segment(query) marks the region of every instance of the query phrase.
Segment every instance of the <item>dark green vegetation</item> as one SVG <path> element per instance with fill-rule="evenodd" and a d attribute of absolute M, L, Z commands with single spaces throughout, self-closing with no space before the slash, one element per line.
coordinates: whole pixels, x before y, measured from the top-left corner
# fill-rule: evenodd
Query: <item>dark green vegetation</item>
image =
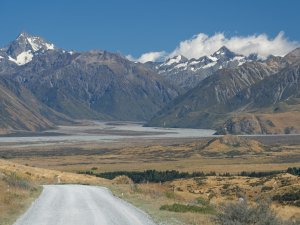
<path fill-rule="evenodd" d="M 285 171 L 277 171 L 255 172 L 246 172 L 244 171 L 238 174 L 222 173 L 217 174 L 217 173 L 213 171 L 208 173 L 200 172 L 195 172 L 191 173 L 185 172 L 180 172 L 175 170 L 167 171 L 148 170 L 142 171 L 120 171 L 100 173 L 95 172 L 95 167 L 90 171 L 79 171 L 78 174 L 86 174 L 104 178 L 112 180 L 119 176 L 126 176 L 130 178 L 134 183 L 138 183 L 155 182 L 153 183 L 165 182 L 183 178 L 187 179 L 188 178 L 202 177 L 209 176 L 224 176 L 228 177 L 233 176 L 258 177 L 256 178 L 266 177 L 283 173 L 289 173 L 293 175 L 299 175 L 300 168 L 289 168 Z"/>
<path fill-rule="evenodd" d="M 300 189 L 296 189 L 286 193 L 274 195 L 272 199 L 273 201 L 277 201 L 284 204 L 293 205 L 299 207 L 300 207 Z"/>
<path fill-rule="evenodd" d="M 191 205 L 187 205 L 176 203 L 175 203 L 171 205 L 162 205 L 160 208 L 160 210 L 165 210 L 175 212 L 179 212 L 184 213 L 189 212 L 196 213 L 209 214 L 213 214 L 215 213 L 215 209 L 212 206 L 208 205 L 203 206 Z"/>
<path fill-rule="evenodd" d="M 275 171 L 259 172 L 246 172 L 244 171 L 240 173 L 237 175 L 242 176 L 253 177 L 257 177 L 257 178 L 270 176 L 275 175 L 286 172 L 287 171 Z"/>
<path fill-rule="evenodd" d="M 175 171 L 176 170 L 166 171 L 147 170 L 145 171 L 120 171 L 112 172 L 100 173 L 96 173 L 93 171 L 80 171 L 79 173 L 83 174 L 87 174 L 112 180 L 113 179 L 119 176 L 128 176 L 133 182 L 138 183 L 154 182 L 155 183 L 170 181 L 175 179 L 186 178 L 201 177 L 199 176 L 215 175 L 215 173 L 214 172 L 206 174 L 202 172 L 197 172 L 191 173 Z"/>
<path fill-rule="evenodd" d="M 300 167 L 298 168 L 294 167 L 292 168 L 288 168 L 287 173 L 291 173 L 289 174 L 300 176 Z"/>

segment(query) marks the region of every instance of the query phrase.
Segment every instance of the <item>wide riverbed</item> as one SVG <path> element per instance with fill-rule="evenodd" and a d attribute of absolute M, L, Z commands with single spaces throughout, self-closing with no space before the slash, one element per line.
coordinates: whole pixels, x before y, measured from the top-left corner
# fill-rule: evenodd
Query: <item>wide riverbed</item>
<path fill-rule="evenodd" d="M 59 126 L 58 129 L 46 131 L 34 136 L 22 136 L 0 137 L 0 143 L 32 143 L 36 142 L 40 143 L 67 142 L 113 142 L 115 141 L 133 138 L 145 139 L 166 138 L 188 138 L 207 137 L 212 136 L 215 132 L 214 130 L 200 129 L 169 128 L 143 127 L 143 123 L 125 122 L 94 122 L 89 122 L 84 125 L 74 126 Z"/>

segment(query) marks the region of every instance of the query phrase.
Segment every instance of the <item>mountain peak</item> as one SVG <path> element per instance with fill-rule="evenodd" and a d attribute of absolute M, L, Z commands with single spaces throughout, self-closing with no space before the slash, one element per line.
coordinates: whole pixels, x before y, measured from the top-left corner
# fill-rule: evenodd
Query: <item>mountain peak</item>
<path fill-rule="evenodd" d="M 233 59 L 236 55 L 235 53 L 229 50 L 226 46 L 222 46 L 221 48 L 211 55 L 211 56 L 216 58 L 219 59 Z"/>
<path fill-rule="evenodd" d="M 24 38 L 26 38 L 31 36 L 33 36 L 26 32 L 22 32 L 18 34 L 20 35 L 17 36 L 17 39 Z"/>
<path fill-rule="evenodd" d="M 54 49 L 54 44 L 51 43 L 47 41 L 41 37 L 32 35 L 26 32 L 21 32 L 18 36 L 16 40 L 12 42 L 12 44 L 15 42 L 19 43 L 19 44 L 30 48 L 32 48 L 28 50 L 32 50 L 34 52 L 41 50 L 50 50 Z"/>
<path fill-rule="evenodd" d="M 19 65 L 23 65 L 31 61 L 36 52 L 44 52 L 48 50 L 52 50 L 55 49 L 54 44 L 53 44 L 38 36 L 35 36 L 25 32 L 21 32 L 14 41 L 13 41 L 4 49 L 7 56 L 9 60 Z"/>
<path fill-rule="evenodd" d="M 229 50 L 226 46 L 222 46 L 221 48 L 214 53 L 213 54 L 212 56 L 225 55 L 235 55 L 235 53 Z"/>

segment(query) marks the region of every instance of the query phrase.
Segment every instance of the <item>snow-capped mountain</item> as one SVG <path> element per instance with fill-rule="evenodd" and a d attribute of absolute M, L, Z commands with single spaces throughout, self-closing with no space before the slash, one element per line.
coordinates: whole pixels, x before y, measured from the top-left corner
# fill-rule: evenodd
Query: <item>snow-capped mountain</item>
<path fill-rule="evenodd" d="M 120 54 L 99 50 L 94 50 L 82 52 L 75 52 L 57 48 L 42 38 L 23 33 L 0 51 L 0 133 L 23 129 L 32 131 L 47 129 L 55 124 L 68 122 L 79 119 L 121 120 L 140 121 L 148 120 L 165 105 L 180 94 L 176 88 L 156 73 L 142 64 L 132 62 Z"/>
<path fill-rule="evenodd" d="M 42 53 L 49 50 L 54 50 L 55 48 L 54 44 L 48 42 L 42 38 L 37 36 L 33 36 L 23 32 L 24 33 L 20 33 L 18 37 L 7 46 L 1 49 L 0 50 L 0 60 L 6 59 L 18 65 L 19 66 L 26 64 L 31 61 L 36 54 Z"/>
<path fill-rule="evenodd" d="M 237 67 L 247 62 L 256 60 L 255 54 L 250 56 L 252 57 L 248 57 L 238 54 L 234 53 L 224 46 L 210 56 L 204 56 L 197 59 L 188 59 L 182 55 L 178 55 L 168 59 L 165 62 L 153 64 L 147 63 L 149 67 L 150 65 L 159 74 L 174 84 L 186 90 L 194 87 L 202 80 L 211 75 L 215 72 L 220 69 Z"/>
<path fill-rule="evenodd" d="M 277 56 L 272 56 L 263 61 L 259 60 L 243 63 L 243 65 L 226 69 L 220 69 L 202 81 L 194 88 L 172 101 L 165 107 L 155 115 L 147 125 L 154 126 L 200 128 L 215 128 L 219 133 L 244 134 L 300 133 L 300 121 L 294 118 L 300 118 L 300 47 L 283 57 Z M 223 59 L 225 63 L 230 59 L 234 59 L 237 55 L 228 55 L 222 51 L 218 51 L 211 57 L 215 57 L 217 61 Z"/>

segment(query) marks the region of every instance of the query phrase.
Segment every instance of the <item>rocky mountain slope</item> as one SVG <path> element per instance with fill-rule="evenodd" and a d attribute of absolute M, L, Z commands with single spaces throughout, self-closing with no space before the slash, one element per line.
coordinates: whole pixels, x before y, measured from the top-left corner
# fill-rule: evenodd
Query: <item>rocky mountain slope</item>
<path fill-rule="evenodd" d="M 56 48 L 54 45 L 39 37 L 33 36 L 25 33 L 21 33 L 18 38 L 6 47 L 0 49 L 0 77 L 20 87 L 30 93 L 28 99 L 22 95 L 23 99 L 17 99 L 25 105 L 27 103 L 23 100 L 35 99 L 39 105 L 45 106 L 57 114 L 66 116 L 73 119 L 136 120 L 147 120 L 150 118 L 168 102 L 178 95 L 177 89 L 144 65 L 131 62 L 121 55 L 102 51 L 74 52 Z M 4 115 L 0 127 L 10 127 L 11 123 L 7 124 Z M 55 124 L 56 122 L 51 115 L 45 114 L 45 118 Z M 32 130 L 29 126 L 23 128 Z M 13 126 L 10 128 L 19 128 Z M 38 120 L 36 123 L 41 124 Z M 24 118 L 24 122 L 28 120 Z"/>
<path fill-rule="evenodd" d="M 45 105 L 41 104 L 32 94 L 32 93 L 22 86 L 15 82 L 9 81 L 4 79 L 0 77 L 0 122 L 1 126 L 0 129 L 0 134 L 5 134 L 13 131 L 14 130 L 24 131 L 28 130 L 32 131 L 36 131 L 53 127 L 55 123 L 65 124 L 71 122 L 71 119 L 61 114 L 56 112 Z"/>
<path fill-rule="evenodd" d="M 253 54 L 248 57 L 238 54 L 234 53 L 224 46 L 217 51 L 213 54 L 209 56 L 204 56 L 197 59 L 188 59 L 181 55 L 178 55 L 168 59 L 164 62 L 160 63 L 147 62 L 146 65 L 151 68 L 159 74 L 170 82 L 186 91 L 197 86 L 198 83 L 204 79 L 219 70 L 223 68 L 235 68 L 245 63 L 246 62 L 257 61 L 257 56 Z"/>
<path fill-rule="evenodd" d="M 254 61 L 245 63 L 237 68 L 222 69 L 202 81 L 199 85 L 182 96 L 177 98 L 169 104 L 162 110 L 150 121 L 149 125 L 159 125 L 163 126 L 213 128 L 217 129 L 222 133 L 281 133 L 300 132 L 299 76 L 300 51 L 297 49 L 284 57 L 271 57 L 267 60 L 263 62 Z M 296 118 L 297 119 L 289 122 L 289 118 Z M 284 120 L 284 115 L 290 115 Z"/>

